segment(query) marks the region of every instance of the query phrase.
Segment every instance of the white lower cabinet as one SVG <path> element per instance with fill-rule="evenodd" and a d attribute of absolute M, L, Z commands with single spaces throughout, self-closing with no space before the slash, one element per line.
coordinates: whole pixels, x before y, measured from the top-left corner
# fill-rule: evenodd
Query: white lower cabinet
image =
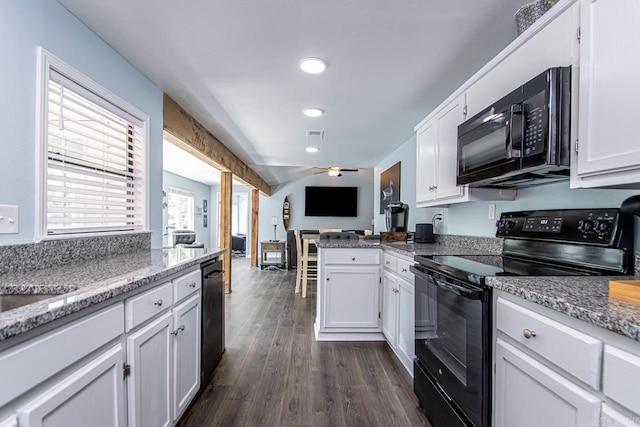
<path fill-rule="evenodd" d="M 173 325 L 174 329 L 173 342 L 173 406 L 174 420 L 177 421 L 198 391 L 200 386 L 201 312 L 200 294 L 197 294 L 173 309 Z"/>
<path fill-rule="evenodd" d="M 379 300 L 380 270 L 378 266 L 351 266 L 347 267 L 335 266 L 327 266 L 324 271 L 324 328 L 346 328 L 380 330 L 380 307 Z"/>
<path fill-rule="evenodd" d="M 127 336 L 128 365 L 130 372 L 127 385 L 128 392 L 129 427 L 148 427 L 171 426 L 177 421 L 200 388 L 201 315 L 201 297 L 196 288 L 189 298 L 154 318 L 150 322 Z M 139 300 L 144 298 L 135 297 Z"/>
<path fill-rule="evenodd" d="M 17 416 L 12 416 L 8 418 L 3 420 L 4 421 L 0 421 L 0 427 L 18 427 L 18 421 L 16 417 Z"/>
<path fill-rule="evenodd" d="M 496 427 L 525 426 L 553 426 L 576 427 L 599 425 L 601 399 L 580 387 L 528 355 L 502 340 L 498 339 L 496 345 L 496 387 L 494 417 Z"/>
<path fill-rule="evenodd" d="M 609 406 L 609 405 L 603 403 L 601 410 L 600 427 L 640 427 L 640 417 L 635 416 L 633 418 L 625 415 Z"/>
<path fill-rule="evenodd" d="M 415 320 L 414 316 L 415 302 L 413 276 L 408 267 L 414 262 L 385 252 L 384 257 L 384 264 L 382 318 L 383 332 L 388 343 L 398 358 L 413 377 L 413 360 L 415 352 Z"/>
<path fill-rule="evenodd" d="M 124 352 L 121 344 L 117 344 L 85 364 L 65 378 L 38 396 L 18 410 L 19 427 L 117 427 L 125 425 L 124 394 L 124 386 L 122 378 L 122 368 L 124 360 Z"/>
<path fill-rule="evenodd" d="M 173 420 L 171 414 L 171 355 L 170 351 L 171 347 L 173 318 L 171 312 L 165 312 L 164 314 L 139 330 L 127 337 L 127 343 L 128 363 L 130 367 L 130 376 L 127 383 L 128 396 L 129 427 L 158 427 L 171 425 Z"/>

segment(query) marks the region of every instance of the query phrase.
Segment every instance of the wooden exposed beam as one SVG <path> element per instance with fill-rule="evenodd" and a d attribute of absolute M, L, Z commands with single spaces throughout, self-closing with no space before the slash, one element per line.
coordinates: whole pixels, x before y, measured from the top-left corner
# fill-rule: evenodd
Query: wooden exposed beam
<path fill-rule="evenodd" d="M 222 248 L 226 249 L 227 251 L 223 258 L 224 279 L 225 287 L 225 293 L 231 293 L 232 289 L 231 283 L 232 271 L 232 185 L 233 176 L 231 172 L 221 172 L 221 197 L 220 226 L 219 235 L 221 236 Z"/>
<path fill-rule="evenodd" d="M 271 196 L 271 187 L 260 176 L 243 162 L 193 117 L 187 112 L 168 95 L 164 94 L 163 114 L 165 137 L 170 142 L 185 150 L 207 163 L 222 171 L 233 173 L 235 179 L 252 188 L 256 188 L 266 196 Z"/>
<path fill-rule="evenodd" d="M 259 206 L 259 193 L 257 189 L 252 189 L 251 198 L 251 263 L 251 267 L 258 267 L 258 236 L 259 228 L 258 230 Z"/>

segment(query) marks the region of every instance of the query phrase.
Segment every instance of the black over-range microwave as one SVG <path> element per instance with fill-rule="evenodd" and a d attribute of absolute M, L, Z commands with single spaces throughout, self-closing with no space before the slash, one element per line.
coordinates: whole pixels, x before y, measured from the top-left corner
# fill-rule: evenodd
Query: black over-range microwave
<path fill-rule="evenodd" d="M 547 70 L 458 126 L 458 138 L 457 157 L 458 161 L 457 184 L 499 188 L 517 188 L 569 179 L 570 133 L 571 67 L 556 67 Z"/>

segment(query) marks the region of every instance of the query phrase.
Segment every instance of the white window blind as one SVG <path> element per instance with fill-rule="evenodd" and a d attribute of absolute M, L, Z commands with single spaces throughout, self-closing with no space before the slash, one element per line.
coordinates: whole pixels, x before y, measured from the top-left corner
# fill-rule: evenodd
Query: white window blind
<path fill-rule="evenodd" d="M 46 231 L 48 235 L 140 230 L 145 226 L 145 134 L 142 121 L 112 103 L 52 69 L 49 74 L 46 123 L 47 139 L 46 201 Z"/>

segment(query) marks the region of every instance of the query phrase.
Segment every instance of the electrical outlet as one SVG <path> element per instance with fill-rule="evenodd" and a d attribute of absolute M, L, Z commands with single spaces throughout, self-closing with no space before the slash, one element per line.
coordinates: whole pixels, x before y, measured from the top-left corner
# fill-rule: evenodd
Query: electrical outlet
<path fill-rule="evenodd" d="M 19 231 L 19 225 L 18 221 L 19 217 L 19 207 L 12 205 L 0 205 L 0 234 L 17 234 Z"/>
<path fill-rule="evenodd" d="M 488 219 L 493 220 L 491 219 L 495 219 L 496 209 L 496 205 L 494 204 L 489 204 L 488 207 Z"/>

